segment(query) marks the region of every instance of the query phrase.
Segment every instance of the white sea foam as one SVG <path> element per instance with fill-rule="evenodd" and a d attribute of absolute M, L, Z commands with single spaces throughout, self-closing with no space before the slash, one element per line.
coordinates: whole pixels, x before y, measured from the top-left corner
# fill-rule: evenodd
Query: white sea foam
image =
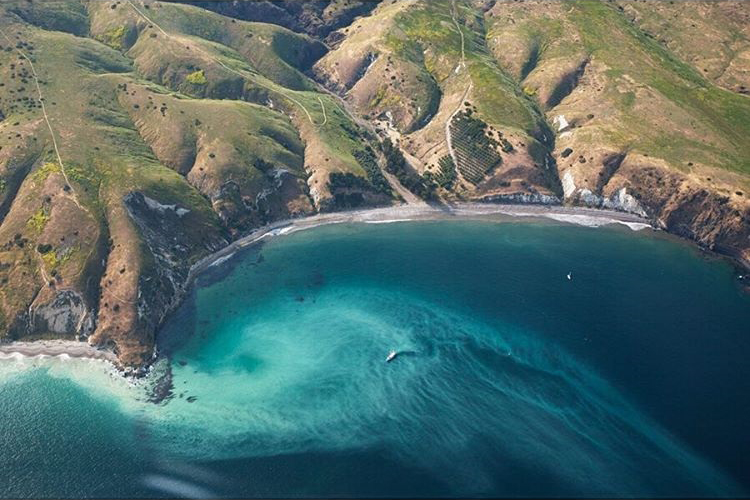
<path fill-rule="evenodd" d="M 589 227 L 598 227 L 611 224 L 621 224 L 626 226 L 635 231 L 653 227 L 649 223 L 631 222 L 618 219 L 595 215 L 573 214 L 551 213 L 542 213 L 544 217 L 562 222 L 566 222 Z"/>
<path fill-rule="evenodd" d="M 405 219 L 395 219 L 373 220 L 363 220 L 362 222 L 369 224 L 386 224 L 390 223 L 401 222 L 411 221 L 414 219 L 403 218 Z"/>
<path fill-rule="evenodd" d="M 229 254 L 218 258 L 209 265 L 209 267 L 211 267 L 219 265 L 231 259 L 235 254 L 235 252 L 233 252 Z"/>
<path fill-rule="evenodd" d="M 19 361 L 25 359 L 23 358 L 27 357 L 22 354 L 17 352 L 7 353 L 0 351 L 0 359 L 15 360 Z"/>
<path fill-rule="evenodd" d="M 42 370 L 50 377 L 67 379 L 86 389 L 89 394 L 95 397 L 109 401 L 115 401 L 123 408 L 128 408 L 132 410 L 142 407 L 144 398 L 143 386 L 145 381 L 134 379 L 129 379 L 122 376 L 111 362 L 105 360 L 70 356 L 64 353 L 52 356 L 44 354 L 39 354 L 31 356 L 18 353 L 0 353 L 0 384 L 11 383 L 19 377 L 35 370 Z"/>

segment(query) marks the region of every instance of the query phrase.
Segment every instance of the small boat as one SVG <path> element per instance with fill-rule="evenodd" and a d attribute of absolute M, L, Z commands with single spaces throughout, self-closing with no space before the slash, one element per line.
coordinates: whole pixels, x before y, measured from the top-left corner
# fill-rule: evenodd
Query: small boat
<path fill-rule="evenodd" d="M 398 354 L 397 351 L 391 351 L 388 355 L 386 359 L 386 361 L 387 363 L 392 361 L 397 355 Z"/>
<path fill-rule="evenodd" d="M 569 272 L 567 275 L 567 279 L 570 280 L 572 280 L 572 272 Z"/>

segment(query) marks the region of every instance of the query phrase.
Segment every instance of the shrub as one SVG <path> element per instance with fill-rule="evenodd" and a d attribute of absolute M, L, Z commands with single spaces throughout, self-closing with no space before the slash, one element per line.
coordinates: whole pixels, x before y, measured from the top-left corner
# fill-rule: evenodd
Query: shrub
<path fill-rule="evenodd" d="M 430 195 L 429 190 L 421 176 L 412 171 L 407 164 L 405 158 L 400 150 L 392 143 L 390 139 L 386 138 L 382 144 L 384 153 L 386 160 L 386 170 L 390 173 L 396 176 L 400 183 L 407 189 L 418 196 L 424 198 Z"/>
<path fill-rule="evenodd" d="M 37 232 L 41 232 L 44 228 L 49 220 L 49 215 L 41 208 L 36 212 L 29 218 L 27 222 L 27 226 L 31 229 Z"/>
<path fill-rule="evenodd" d="M 51 244 L 47 243 L 48 244 L 39 244 L 37 247 L 37 251 L 41 254 L 45 254 L 50 252 L 53 248 Z"/>
<path fill-rule="evenodd" d="M 365 179 L 359 176 L 349 173 L 334 172 L 330 174 L 329 181 L 329 189 L 333 191 L 340 189 L 348 189 L 371 190 L 372 188 L 371 184 Z"/>
<path fill-rule="evenodd" d="M 440 168 L 439 173 L 434 178 L 434 179 L 440 187 L 447 189 L 451 189 L 456 181 L 457 175 L 455 165 L 452 159 L 449 155 L 445 155 L 438 160 L 438 164 Z"/>
<path fill-rule="evenodd" d="M 204 85 L 208 82 L 202 69 L 201 69 L 187 75 L 186 80 L 189 83 L 196 85 Z"/>
<path fill-rule="evenodd" d="M 40 182 L 45 180 L 49 175 L 53 173 L 60 172 L 60 166 L 56 163 L 50 162 L 46 162 L 38 169 L 33 173 L 32 179 L 36 182 Z"/>
<path fill-rule="evenodd" d="M 106 31 L 99 37 L 100 41 L 113 48 L 117 50 L 123 49 L 123 41 L 126 33 L 126 29 L 123 25 L 119 27 L 111 28 Z"/>
<path fill-rule="evenodd" d="M 336 208 L 344 209 L 347 208 L 356 208 L 362 206 L 365 200 L 362 194 L 358 192 L 352 193 L 336 193 L 334 196 L 334 204 Z"/>
<path fill-rule="evenodd" d="M 363 168 L 367 174 L 369 180 L 375 190 L 382 193 L 390 195 L 391 191 L 390 185 L 382 173 L 377 163 L 377 161 L 369 145 L 366 149 L 354 151 L 353 155 L 357 161 Z"/>
<path fill-rule="evenodd" d="M 506 153 L 509 153 L 514 151 L 514 149 L 512 145 L 507 139 L 501 137 L 500 141 L 502 145 L 501 150 Z"/>

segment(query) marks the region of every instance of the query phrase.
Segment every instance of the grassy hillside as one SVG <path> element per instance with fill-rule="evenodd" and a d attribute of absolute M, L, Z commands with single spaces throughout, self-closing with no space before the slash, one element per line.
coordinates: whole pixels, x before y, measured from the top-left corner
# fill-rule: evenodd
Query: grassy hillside
<path fill-rule="evenodd" d="M 125 366 L 140 366 L 151 357 L 154 331 L 179 298 L 189 266 L 207 253 L 269 221 L 335 206 L 336 198 L 329 188 L 330 173 L 344 172 L 364 179 L 354 191 L 364 191 L 363 201 L 388 204 L 390 196 L 379 194 L 355 155 L 365 147 L 359 128 L 332 97 L 319 91 L 303 71 L 326 49 L 320 42 L 273 25 L 239 22 L 190 6 L 133 2 L 49 2 L 44 10 L 28 1 L 0 6 L 0 70 L 3 84 L 0 88 L 0 191 L 2 212 L 0 263 L 0 325 L 5 338 L 52 336 L 90 337 L 92 342 L 113 345 Z"/>
<path fill-rule="evenodd" d="M 499 5 L 493 9 L 491 35 L 494 40 L 493 51 L 509 72 L 515 75 L 528 93 L 536 96 L 551 122 L 559 115 L 574 126 L 560 134 L 557 142 L 559 151 L 570 148 L 577 152 L 599 150 L 656 157 L 675 170 L 723 182 L 712 186 L 736 197 L 729 185 L 747 186 L 746 176 L 750 173 L 750 135 L 750 99 L 743 95 L 718 87 L 693 66 L 683 61 L 628 18 L 620 6 L 588 1 L 539 8 L 541 4 Z M 512 40 L 513 51 L 506 50 L 506 40 Z M 574 161 L 581 155 L 577 154 L 562 164 Z M 595 184 L 590 178 L 587 186 L 590 190 Z"/>
<path fill-rule="evenodd" d="M 590 0 L 563 2 L 530 1 L 456 2 L 382 2 L 370 15 L 338 31 L 342 41 L 315 65 L 316 74 L 331 88 L 344 94 L 351 105 L 400 146 L 412 168 L 436 184 L 443 199 L 478 199 L 486 201 L 561 202 L 622 210 L 652 218 L 658 225 L 750 263 L 750 167 L 750 120 L 748 38 L 749 3 L 745 2 L 601 2 Z"/>
<path fill-rule="evenodd" d="M 129 0 L 29 2 L 25 0 L 0 3 L 0 339 L 70 337 L 113 347 L 126 367 L 141 367 L 149 361 L 157 328 L 181 298 L 192 263 L 264 223 L 323 211 L 392 204 L 401 199 L 445 203 L 463 200 L 514 203 L 574 204 L 633 212 L 656 224 L 750 264 L 750 4 L 743 2 L 568 1 L 488 1 L 270 2 L 199 5 Z"/>
<path fill-rule="evenodd" d="M 422 1 L 383 3 L 369 15 L 340 32 L 346 36 L 339 46 L 316 63 L 316 72 L 330 87 L 343 92 L 358 112 L 370 118 L 405 151 L 410 164 L 416 171 L 431 177 L 439 177 L 448 157 L 457 168 L 458 179 L 450 191 L 442 189 L 443 196 L 485 199 L 520 195 L 536 199 L 540 196 L 555 196 L 559 191 L 559 183 L 550 168 L 549 154 L 541 144 L 551 139 L 544 117 L 534 102 L 496 62 L 487 47 L 485 22 L 478 4 Z M 468 133 L 463 127 L 467 122 L 453 122 L 462 113 L 471 113 L 479 133 L 487 138 L 487 154 L 499 156 L 501 161 L 486 163 L 480 150 L 476 152 L 470 147 L 459 153 L 450 146 Z M 483 173 L 476 174 L 479 163 Z"/>

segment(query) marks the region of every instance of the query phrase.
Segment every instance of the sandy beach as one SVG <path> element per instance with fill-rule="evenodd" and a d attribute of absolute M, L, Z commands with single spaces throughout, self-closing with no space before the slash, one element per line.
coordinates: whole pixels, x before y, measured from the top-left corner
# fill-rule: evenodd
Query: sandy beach
<path fill-rule="evenodd" d="M 42 340 L 29 342 L 19 341 L 4 344 L 0 344 L 0 359 L 12 357 L 15 355 L 20 355 L 29 357 L 42 356 L 63 356 L 96 359 L 117 363 L 117 359 L 116 355 L 110 351 L 102 349 L 98 349 L 85 342 L 66 340 Z"/>
<path fill-rule="evenodd" d="M 282 220 L 258 229 L 246 236 L 235 241 L 226 247 L 200 260 L 193 265 L 188 276 L 188 285 L 202 272 L 229 259 L 238 250 L 253 244 L 265 238 L 282 235 L 327 224 L 344 223 L 388 223 L 421 220 L 462 219 L 484 219 L 496 216 L 498 221 L 519 217 L 543 218 L 580 225 L 595 227 L 611 224 L 622 224 L 633 230 L 638 230 L 653 227 L 648 221 L 634 214 L 598 209 L 542 205 L 513 205 L 470 203 L 464 203 L 451 206 L 411 205 L 319 214 L 305 218 Z"/>
<path fill-rule="evenodd" d="M 570 223 L 594 227 L 610 224 L 622 224 L 636 230 L 652 227 L 647 221 L 635 215 L 607 210 L 543 205 L 503 205 L 465 203 L 452 206 L 406 205 L 352 211 L 317 214 L 309 217 L 279 221 L 260 228 L 195 263 L 190 270 L 186 285 L 186 289 L 200 273 L 230 259 L 238 250 L 251 245 L 263 239 L 329 224 L 342 223 L 388 223 L 418 220 L 471 219 L 511 220 L 516 217 L 545 218 Z M 85 342 L 65 340 L 40 340 L 40 341 L 0 343 L 0 359 L 18 356 L 64 356 L 97 359 L 117 363 L 117 357 L 113 352 L 93 347 Z"/>

